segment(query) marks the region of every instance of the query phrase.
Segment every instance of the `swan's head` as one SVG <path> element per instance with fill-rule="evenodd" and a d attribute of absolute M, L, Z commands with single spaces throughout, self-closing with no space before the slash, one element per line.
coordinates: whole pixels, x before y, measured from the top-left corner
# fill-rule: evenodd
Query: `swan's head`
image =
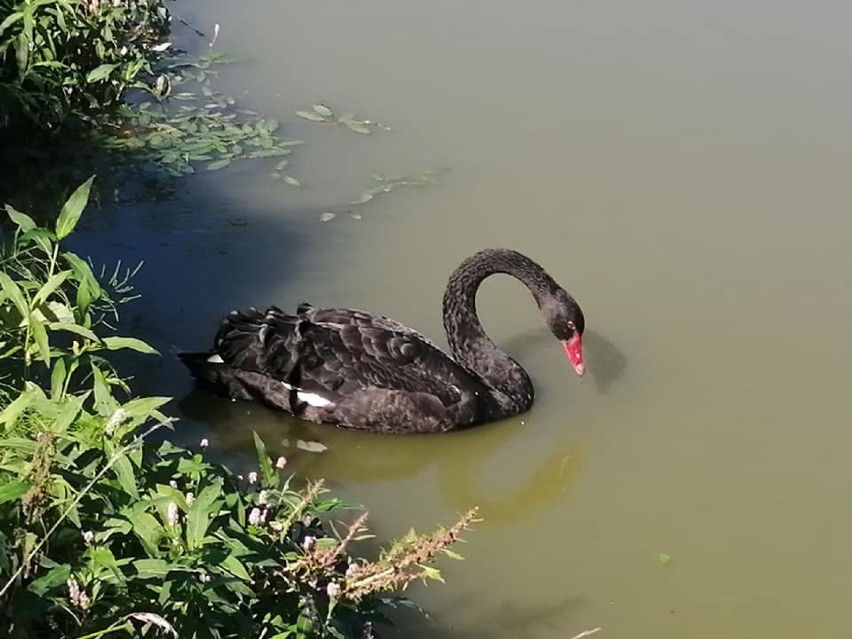
<path fill-rule="evenodd" d="M 576 373 L 580 376 L 584 375 L 586 369 L 583 356 L 582 335 L 585 329 L 585 320 L 581 308 L 569 293 L 560 287 L 543 299 L 540 306 L 542 313 L 547 324 L 554 336 L 562 342 L 565 351 Z"/>

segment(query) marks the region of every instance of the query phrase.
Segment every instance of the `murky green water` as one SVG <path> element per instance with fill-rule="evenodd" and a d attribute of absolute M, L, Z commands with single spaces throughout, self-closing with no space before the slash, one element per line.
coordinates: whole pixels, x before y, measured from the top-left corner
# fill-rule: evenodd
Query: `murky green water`
<path fill-rule="evenodd" d="M 178 396 L 184 420 L 177 436 L 189 442 L 206 435 L 232 460 L 251 450 L 252 428 L 280 447 L 300 473 L 327 478 L 336 491 L 369 505 L 379 535 L 430 527 L 477 503 L 485 519 L 462 548 L 467 561 L 446 565 L 447 585 L 413 591 L 435 618 L 424 630 L 400 632 L 400 637 L 562 638 L 601 625 L 600 637 L 671 638 L 849 636 L 848 598 L 852 590 L 852 500 L 848 498 L 850 427 L 848 326 L 852 309 L 848 152 L 852 136 L 847 3 L 721 2 L 396 2 L 376 0 L 289 3 L 179 2 L 178 12 L 204 30 L 222 24 L 217 49 L 253 58 L 249 64 L 223 71 L 220 85 L 308 142 L 290 164 L 307 188 L 288 190 L 248 164 L 189 180 L 177 201 L 98 213 L 79 244 L 103 260 L 111 254 L 147 259 L 137 284 L 145 299 L 128 318 L 161 349 L 206 347 L 219 316 L 234 306 L 299 303 L 354 305 L 390 314 L 443 341 L 439 303 L 448 274 L 464 256 L 486 246 L 512 246 L 536 258 L 577 297 L 587 314 L 589 376 L 577 379 L 520 285 L 502 277 L 486 282 L 479 309 L 489 332 L 530 370 L 539 391 L 534 411 L 517 419 L 454 435 L 411 439 L 360 435 L 292 422 L 266 410 L 198 395 L 175 359 L 152 363 L 140 375 L 151 391 Z M 442 163 L 453 169 L 440 186 L 401 190 L 364 207 L 364 219 L 317 223 L 319 212 L 357 196 L 374 170 L 414 174 Z M 298 120 L 292 112 L 317 100 L 389 123 L 396 131 L 366 137 Z M 320 455 L 295 448 L 298 439 L 326 444 Z"/>

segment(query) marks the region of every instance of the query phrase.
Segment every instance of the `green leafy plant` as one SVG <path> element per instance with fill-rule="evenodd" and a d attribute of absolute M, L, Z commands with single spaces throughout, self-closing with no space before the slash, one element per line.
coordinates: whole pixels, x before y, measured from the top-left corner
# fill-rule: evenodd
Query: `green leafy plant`
<path fill-rule="evenodd" d="M 355 506 L 329 496 L 321 481 L 303 482 L 286 473 L 286 459 L 270 457 L 261 438 L 255 438 L 259 466 L 244 479 L 205 458 L 206 441 L 195 452 L 148 440 L 148 435 L 173 423 L 163 411 L 170 397 L 135 397 L 106 357 L 110 351 L 128 349 L 151 355 L 156 351 L 137 338 L 113 335 L 106 320 L 129 296 L 128 278 L 103 280 L 78 256 L 62 247 L 62 240 L 72 232 L 84 209 L 92 182 L 90 178 L 71 195 L 51 229 L 37 226 L 31 217 L 8 206 L 6 210 L 14 232 L 3 238 L 0 277 L 0 365 L 5 373 L 5 391 L 0 397 L 0 636 L 13 638 L 130 636 L 219 637 L 368 638 L 391 607 L 405 601 L 392 594 L 415 580 L 442 579 L 433 562 L 440 554 L 458 558 L 451 548 L 475 519 L 471 510 L 453 526 L 428 535 L 407 534 L 371 560 L 356 555 L 358 542 L 367 537 L 365 513 Z"/>
<path fill-rule="evenodd" d="M 125 91 L 131 87 L 149 88 L 139 77 L 150 68 L 152 49 L 168 30 L 169 16 L 162 0 L 122 0 L 118 2 L 65 0 L 42 0 L 18 2 L 11 0 L 0 0 L 0 131 L 4 123 L 24 120 L 33 128 L 53 131 L 68 123 L 81 124 L 103 116 L 123 104 Z"/>

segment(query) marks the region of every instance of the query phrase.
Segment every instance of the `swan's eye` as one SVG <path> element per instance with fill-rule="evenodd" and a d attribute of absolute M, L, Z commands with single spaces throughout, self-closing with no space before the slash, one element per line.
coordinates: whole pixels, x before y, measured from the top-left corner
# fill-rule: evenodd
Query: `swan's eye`
<path fill-rule="evenodd" d="M 576 327 L 574 322 L 572 321 L 568 321 L 567 323 L 567 327 L 572 331 L 576 331 Z"/>

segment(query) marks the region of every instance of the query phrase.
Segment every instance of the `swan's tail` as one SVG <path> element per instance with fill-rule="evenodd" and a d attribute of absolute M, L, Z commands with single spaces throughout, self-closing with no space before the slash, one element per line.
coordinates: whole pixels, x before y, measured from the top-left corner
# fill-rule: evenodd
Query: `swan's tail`
<path fill-rule="evenodd" d="M 192 376 L 196 379 L 203 382 L 213 383 L 223 370 L 231 368 L 226 365 L 219 356 L 212 352 L 177 352 L 177 357 L 189 370 Z"/>
<path fill-rule="evenodd" d="M 211 350 L 204 352 L 180 352 L 176 354 L 200 385 L 230 397 L 240 399 L 250 399 L 260 393 L 274 396 L 276 405 L 283 402 L 285 389 L 298 387 L 301 332 L 298 326 L 308 323 L 273 306 L 263 312 L 251 307 L 248 311 L 233 311 L 222 319 Z"/>
<path fill-rule="evenodd" d="M 214 352 L 183 352 L 176 355 L 189 370 L 192 376 L 200 386 L 229 398 L 249 400 L 253 399 L 252 395 L 247 392 L 240 373 L 224 363 L 219 355 Z"/>

